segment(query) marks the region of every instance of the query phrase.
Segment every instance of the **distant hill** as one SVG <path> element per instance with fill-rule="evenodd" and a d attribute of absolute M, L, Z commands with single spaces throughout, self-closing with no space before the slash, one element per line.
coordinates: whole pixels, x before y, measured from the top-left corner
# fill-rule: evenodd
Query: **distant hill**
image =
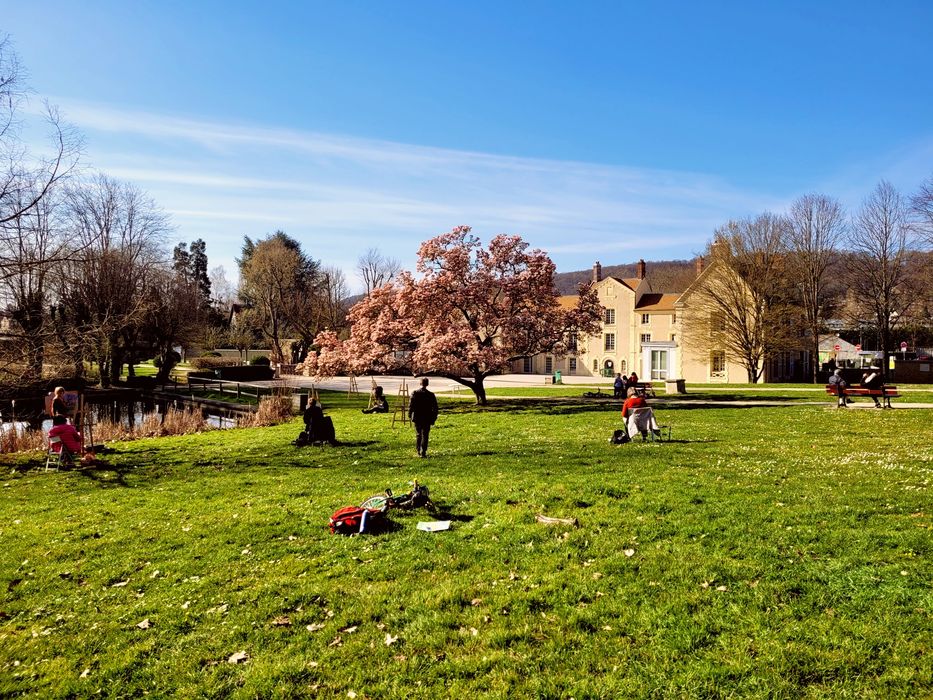
<path fill-rule="evenodd" d="M 696 278 L 695 260 L 671 260 L 669 261 L 646 261 L 646 276 L 654 293 L 682 293 Z M 555 274 L 555 285 L 560 295 L 577 294 L 578 285 L 592 279 L 592 269 L 582 270 Z M 616 265 L 602 265 L 602 277 L 615 277 L 623 279 L 636 278 L 637 263 Z"/>

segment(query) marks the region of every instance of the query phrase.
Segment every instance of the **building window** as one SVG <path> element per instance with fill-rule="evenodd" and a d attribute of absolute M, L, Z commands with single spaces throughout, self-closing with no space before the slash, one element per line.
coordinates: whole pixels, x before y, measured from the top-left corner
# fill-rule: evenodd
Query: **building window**
<path fill-rule="evenodd" d="M 723 351 L 712 351 L 710 358 L 710 377 L 721 378 L 725 377 L 725 356 Z"/>
<path fill-rule="evenodd" d="M 578 343 L 577 339 L 577 335 L 578 334 L 574 333 L 569 334 L 567 347 L 570 352 L 576 352 Z"/>
<path fill-rule="evenodd" d="M 677 318 L 676 317 L 676 312 L 675 312 L 672 314 L 671 321 L 672 324 L 676 323 Z"/>
<path fill-rule="evenodd" d="M 641 316 L 641 323 L 644 324 L 648 324 L 650 321 L 650 314 L 646 313 L 642 313 Z"/>
<path fill-rule="evenodd" d="M 593 370 L 594 372 L 598 372 L 598 361 L 599 360 L 595 359 L 593 361 Z"/>
<path fill-rule="evenodd" d="M 615 351 L 615 333 L 607 333 L 604 337 L 604 351 Z"/>
<path fill-rule="evenodd" d="M 713 334 L 725 332 L 725 316 L 721 313 L 712 313 L 710 319 L 710 327 Z"/>
<path fill-rule="evenodd" d="M 545 361 L 545 374 L 551 374 L 553 371 L 553 358 L 549 356 L 546 356 Z"/>
<path fill-rule="evenodd" d="M 651 350 L 651 380 L 663 380 L 667 379 L 668 373 L 668 352 L 665 350 Z"/>
<path fill-rule="evenodd" d="M 615 309 L 609 308 L 604 308 L 604 323 L 607 325 L 615 325 Z"/>
<path fill-rule="evenodd" d="M 676 334 L 672 333 L 670 335 L 670 341 L 672 342 L 676 342 Z"/>
<path fill-rule="evenodd" d="M 577 370 L 577 358 L 569 358 L 569 362 L 568 373 L 571 374 L 575 374 Z"/>
<path fill-rule="evenodd" d="M 523 373 L 532 373 L 532 358 L 526 356 L 523 360 Z"/>
<path fill-rule="evenodd" d="M 626 372 L 626 361 L 621 359 L 619 369 L 620 373 L 625 374 Z"/>
<path fill-rule="evenodd" d="M 651 334 L 649 333 L 642 333 L 640 337 L 640 339 L 642 343 L 646 343 L 651 342 Z"/>

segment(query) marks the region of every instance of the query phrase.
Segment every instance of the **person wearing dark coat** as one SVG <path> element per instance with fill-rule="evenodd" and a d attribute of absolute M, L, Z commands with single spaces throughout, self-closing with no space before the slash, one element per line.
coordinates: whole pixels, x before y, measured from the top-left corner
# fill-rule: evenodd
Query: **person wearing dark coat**
<path fill-rule="evenodd" d="M 842 376 L 842 372 L 841 369 L 835 369 L 833 375 L 830 376 L 828 381 L 829 385 L 836 386 L 836 390 L 838 399 L 837 404 L 838 407 L 846 407 L 847 400 L 845 396 L 845 388 L 847 387 L 847 383 Z"/>
<path fill-rule="evenodd" d="M 416 429 L 416 448 L 420 457 L 425 458 L 427 454 L 429 435 L 431 427 L 436 421 L 438 414 L 438 403 L 435 395 L 427 389 L 429 382 L 428 378 L 424 376 L 421 380 L 421 387 L 413 392 L 410 400 L 408 414 Z"/>

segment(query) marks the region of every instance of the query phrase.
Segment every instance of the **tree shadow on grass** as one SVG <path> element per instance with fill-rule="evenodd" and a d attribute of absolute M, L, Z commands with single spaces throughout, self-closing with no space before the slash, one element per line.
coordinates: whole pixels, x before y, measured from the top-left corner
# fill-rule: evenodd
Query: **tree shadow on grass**
<path fill-rule="evenodd" d="M 107 463 L 101 462 L 92 466 L 87 466 L 76 468 L 75 471 L 82 476 L 96 483 L 103 488 L 124 487 L 129 487 L 124 475 L 132 468 L 123 465 L 117 466 Z"/>

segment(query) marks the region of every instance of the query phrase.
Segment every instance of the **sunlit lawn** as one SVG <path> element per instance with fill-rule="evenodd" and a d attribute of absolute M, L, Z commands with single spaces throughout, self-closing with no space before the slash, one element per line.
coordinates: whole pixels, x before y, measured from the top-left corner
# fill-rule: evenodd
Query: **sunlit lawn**
<path fill-rule="evenodd" d="M 391 428 L 391 416 L 362 416 L 365 397 L 323 395 L 344 444 L 336 448 L 294 448 L 298 424 L 118 444 L 105 469 L 44 474 L 20 458 L 7 458 L 0 496 L 0 697 L 297 697 L 474 697 L 925 697 L 933 693 L 933 581 L 930 485 L 933 462 L 930 410 L 844 412 L 818 405 L 771 408 L 668 408 L 658 418 L 673 426 L 674 443 L 610 446 L 606 440 L 618 423 L 616 404 L 500 399 L 483 411 L 463 401 L 444 402 L 427 461 L 415 458 L 411 428 Z M 384 535 L 347 538 L 328 534 L 325 524 L 335 509 L 416 477 L 428 485 L 443 514 L 391 513 L 395 528 Z M 429 534 L 415 529 L 418 520 L 452 518 L 451 531 Z M 551 527 L 535 522 L 535 514 L 578 519 L 579 527 Z"/>

